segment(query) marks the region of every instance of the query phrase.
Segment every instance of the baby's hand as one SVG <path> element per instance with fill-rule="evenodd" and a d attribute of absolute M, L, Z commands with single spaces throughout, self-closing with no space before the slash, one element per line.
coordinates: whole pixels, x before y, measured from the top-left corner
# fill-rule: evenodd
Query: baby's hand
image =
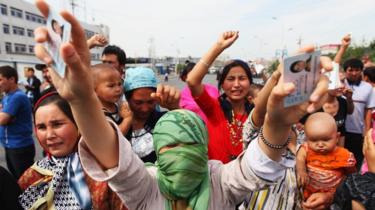
<path fill-rule="evenodd" d="M 124 102 L 120 104 L 120 111 L 119 113 L 121 117 L 122 117 L 124 121 L 132 121 L 133 117 L 133 112 L 131 111 L 127 102 Z"/>
<path fill-rule="evenodd" d="M 298 172 L 297 173 L 297 181 L 299 186 L 301 187 L 305 187 L 309 182 L 309 177 L 306 171 L 300 171 Z"/>

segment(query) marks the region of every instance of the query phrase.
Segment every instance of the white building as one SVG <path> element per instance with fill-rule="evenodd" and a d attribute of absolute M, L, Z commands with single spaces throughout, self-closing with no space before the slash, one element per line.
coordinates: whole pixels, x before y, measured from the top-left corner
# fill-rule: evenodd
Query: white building
<path fill-rule="evenodd" d="M 0 65 L 10 65 L 17 69 L 20 79 L 24 79 L 24 70 L 29 67 L 34 67 L 36 64 L 41 63 L 36 57 L 34 53 L 34 48 L 35 44 L 33 32 L 35 28 L 46 24 L 46 21 L 34 4 L 21 0 L 0 0 Z M 85 23 L 81 23 L 84 27 L 88 38 L 99 32 L 109 38 L 109 28 L 104 25 L 93 25 Z M 92 62 L 95 63 L 99 62 L 102 49 L 96 48 L 91 50 L 91 54 Z M 41 78 L 39 70 L 35 72 L 39 78 Z"/>

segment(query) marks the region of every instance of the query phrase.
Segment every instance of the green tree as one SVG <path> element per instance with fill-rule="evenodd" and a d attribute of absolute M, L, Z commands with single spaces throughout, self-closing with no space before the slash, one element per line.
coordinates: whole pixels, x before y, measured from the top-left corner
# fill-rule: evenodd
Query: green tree
<path fill-rule="evenodd" d="M 275 71 L 280 63 L 278 59 L 277 59 L 273 61 L 270 66 L 266 69 L 266 73 L 270 75 Z"/>

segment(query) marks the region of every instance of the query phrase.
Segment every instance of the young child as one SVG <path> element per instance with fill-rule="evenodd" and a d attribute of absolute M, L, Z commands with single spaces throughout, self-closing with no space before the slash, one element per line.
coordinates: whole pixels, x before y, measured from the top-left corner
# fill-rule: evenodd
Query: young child
<path fill-rule="evenodd" d="M 337 146 L 339 136 L 334 118 L 327 113 L 319 112 L 310 116 L 305 123 L 305 131 L 307 143 L 304 143 L 297 154 L 297 161 L 296 165 L 297 169 L 297 175 L 298 183 L 303 187 L 304 200 L 308 199 L 312 194 L 322 192 L 329 192 L 333 194 L 345 175 L 356 171 L 355 165 L 356 161 L 352 153 L 342 147 Z"/>
<path fill-rule="evenodd" d="M 125 103 L 118 106 L 117 104 L 121 97 L 123 93 L 123 89 L 121 76 L 119 72 L 115 68 L 110 65 L 106 64 L 99 64 L 92 66 L 94 82 L 94 88 L 95 92 L 99 99 L 103 107 L 103 110 L 106 116 L 110 118 L 117 124 L 124 135 L 127 133 L 131 125 L 132 117 L 132 113 L 128 107 Z"/>
<path fill-rule="evenodd" d="M 259 93 L 262 89 L 265 86 L 258 84 L 251 84 L 250 87 L 249 96 L 248 94 L 248 99 L 249 103 L 254 104 L 255 97 L 256 99 Z"/>
<path fill-rule="evenodd" d="M 68 102 L 63 99 L 55 92 L 51 92 L 42 97 L 35 105 L 35 132 L 38 140 L 42 147 L 48 154 L 48 156 L 38 161 L 25 172 L 20 178 L 18 183 L 23 191 L 18 200 L 24 209 L 90 209 L 125 210 L 126 208 L 122 203 L 118 196 L 110 189 L 107 182 L 103 182 L 95 181 L 86 175 L 82 168 L 79 156 L 78 157 L 77 146 L 80 136 L 78 129 Z"/>

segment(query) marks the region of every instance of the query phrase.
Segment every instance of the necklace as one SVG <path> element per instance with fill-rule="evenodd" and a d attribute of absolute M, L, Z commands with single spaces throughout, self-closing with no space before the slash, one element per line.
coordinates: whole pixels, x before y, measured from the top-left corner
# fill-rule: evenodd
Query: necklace
<path fill-rule="evenodd" d="M 242 120 L 243 118 L 243 114 L 240 119 L 237 119 L 235 118 L 233 110 L 231 111 L 232 117 L 232 122 L 227 121 L 227 125 L 229 130 L 230 135 L 230 139 L 232 146 L 236 147 L 237 146 L 241 143 L 243 142 L 242 135 L 243 124 Z"/>

